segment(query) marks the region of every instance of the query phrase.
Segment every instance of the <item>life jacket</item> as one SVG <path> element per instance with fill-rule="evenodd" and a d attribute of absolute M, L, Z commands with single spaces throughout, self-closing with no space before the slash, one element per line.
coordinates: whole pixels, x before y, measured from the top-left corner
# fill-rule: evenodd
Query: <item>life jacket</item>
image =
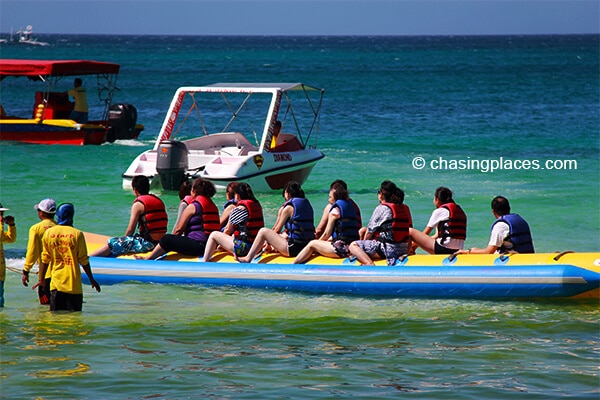
<path fill-rule="evenodd" d="M 348 244 L 355 240 L 359 240 L 359 226 L 356 209 L 351 201 L 347 200 L 342 200 L 340 199 L 333 203 L 331 209 L 338 207 L 340 210 L 340 218 L 337 218 L 332 237 L 334 241 L 341 240 Z"/>
<path fill-rule="evenodd" d="M 442 242 L 443 244 L 447 237 L 465 240 L 467 231 L 467 219 L 466 215 L 460 206 L 453 202 L 441 205 L 440 207 L 447 209 L 450 214 L 448 219 L 439 223 L 437 228 Z"/>
<path fill-rule="evenodd" d="M 194 196 L 190 195 L 186 195 L 181 201 L 186 204 L 188 205 L 192 203 L 195 199 Z"/>
<path fill-rule="evenodd" d="M 362 219 L 361 212 L 359 207 L 353 200 L 349 198 L 348 200 L 351 202 L 355 209 L 356 213 L 357 221 L 358 221 L 359 229 L 362 225 Z"/>
<path fill-rule="evenodd" d="M 496 223 L 501 222 L 508 224 L 510 230 L 508 236 L 504 240 L 504 244 L 498 249 L 499 253 L 505 253 L 510 251 L 514 251 L 520 253 L 535 253 L 530 228 L 527 222 L 518 214 L 508 214 L 498 218 L 492 226 L 492 230 Z"/>
<path fill-rule="evenodd" d="M 203 196 L 197 196 L 193 202 L 196 207 L 196 212 L 190 219 L 186 231 L 186 235 L 194 231 L 203 231 L 208 235 L 212 232 L 220 229 L 220 222 L 218 210 L 216 205 L 210 198 Z"/>
<path fill-rule="evenodd" d="M 234 234 L 235 237 L 247 242 L 253 242 L 260 228 L 264 227 L 264 223 L 262 207 L 258 201 L 248 199 L 238 201 L 237 204 L 245 207 L 249 214 L 247 222 L 242 226 L 238 226 L 238 230 Z"/>
<path fill-rule="evenodd" d="M 227 200 L 225 204 L 223 206 L 223 210 L 224 210 L 231 205 L 236 205 L 236 200 L 234 199 L 231 199 Z"/>
<path fill-rule="evenodd" d="M 146 240 L 156 241 L 155 237 L 164 235 L 167 232 L 168 218 L 163 201 L 155 195 L 148 194 L 138 196 L 134 202 L 141 202 L 144 206 L 144 210 L 138 223 L 140 233 Z"/>
<path fill-rule="evenodd" d="M 409 229 L 412 225 L 412 219 L 409 208 L 406 204 L 399 205 L 395 203 L 382 202 L 381 204 L 390 208 L 392 212 L 392 221 L 386 221 L 382 226 L 379 239 L 381 242 L 388 243 L 391 241 L 385 238 L 393 237 L 393 243 L 400 243 L 406 241 L 409 236 Z M 385 235 L 381 236 L 382 232 L 392 233 Z"/>
<path fill-rule="evenodd" d="M 284 203 L 282 207 L 289 205 L 293 206 L 294 211 L 293 215 L 286 222 L 285 227 L 288 235 L 288 239 L 297 242 L 305 242 L 315 238 L 314 211 L 309 201 L 304 198 L 293 198 Z"/>

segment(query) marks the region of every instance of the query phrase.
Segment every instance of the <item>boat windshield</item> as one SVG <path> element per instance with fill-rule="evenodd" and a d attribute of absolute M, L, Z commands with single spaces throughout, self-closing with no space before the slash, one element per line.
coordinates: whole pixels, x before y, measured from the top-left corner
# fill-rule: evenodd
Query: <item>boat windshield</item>
<path fill-rule="evenodd" d="M 313 91 L 314 100 L 307 96 L 307 92 L 301 90 L 281 92 L 281 98 L 279 103 L 272 92 L 262 92 L 188 91 L 184 90 L 180 100 L 180 108 L 176 106 L 168 119 L 174 122 L 170 131 L 170 139 L 186 140 L 217 133 L 238 132 L 244 135 L 250 143 L 257 147 L 264 145 L 272 130 L 271 121 L 279 120 L 282 124 L 282 133 L 290 134 L 296 136 L 303 146 L 307 146 L 312 132 L 318 130 L 318 118 L 322 95 L 320 91 Z"/>

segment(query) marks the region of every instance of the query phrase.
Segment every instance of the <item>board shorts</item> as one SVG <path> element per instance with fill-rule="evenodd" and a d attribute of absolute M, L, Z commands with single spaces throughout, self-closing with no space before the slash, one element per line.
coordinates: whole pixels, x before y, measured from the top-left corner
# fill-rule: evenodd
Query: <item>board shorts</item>
<path fill-rule="evenodd" d="M 435 242 L 434 249 L 434 254 L 452 254 L 456 253 L 459 249 L 454 249 L 448 248 L 439 244 L 436 240 Z"/>
<path fill-rule="evenodd" d="M 391 266 L 396 264 L 397 260 L 402 256 L 408 254 L 408 242 L 394 243 L 386 243 L 376 240 L 359 240 L 354 242 L 361 249 L 372 259 L 377 258 L 382 259 L 386 259 L 387 265 Z"/>
<path fill-rule="evenodd" d="M 144 238 L 140 234 L 136 234 L 132 236 L 115 237 L 108 239 L 108 245 L 111 256 L 118 256 L 123 254 L 140 253 L 144 253 L 153 250 L 156 244 Z"/>
<path fill-rule="evenodd" d="M 332 243 L 332 245 L 335 253 L 341 258 L 346 258 L 350 256 L 349 245 L 350 244 L 348 244 L 342 240 L 338 240 Z"/>
<path fill-rule="evenodd" d="M 61 310 L 72 311 L 81 311 L 83 302 L 83 294 L 72 294 L 68 293 L 60 292 L 56 290 L 50 290 L 50 311 L 57 311 Z"/>
<path fill-rule="evenodd" d="M 290 257 L 296 257 L 302 250 L 310 241 L 310 240 L 306 241 L 288 241 L 287 248 Z"/>
<path fill-rule="evenodd" d="M 245 257 L 248 253 L 251 247 L 251 243 L 249 243 L 240 239 L 234 239 L 234 246 L 233 250 L 235 255 L 239 257 Z"/>

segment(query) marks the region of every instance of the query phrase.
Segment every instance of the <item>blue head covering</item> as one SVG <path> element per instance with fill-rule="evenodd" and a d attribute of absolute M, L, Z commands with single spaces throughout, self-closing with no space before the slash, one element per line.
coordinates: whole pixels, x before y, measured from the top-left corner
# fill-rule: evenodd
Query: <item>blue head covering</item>
<path fill-rule="evenodd" d="M 56 220 L 59 225 L 64 225 L 73 226 L 74 208 L 73 204 L 69 203 L 64 203 L 59 205 L 55 214 Z"/>

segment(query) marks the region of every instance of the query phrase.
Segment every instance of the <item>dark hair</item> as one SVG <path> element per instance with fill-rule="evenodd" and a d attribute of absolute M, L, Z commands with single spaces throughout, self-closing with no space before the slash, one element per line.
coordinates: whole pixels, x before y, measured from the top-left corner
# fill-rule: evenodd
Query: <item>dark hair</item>
<path fill-rule="evenodd" d="M 332 185 L 330 190 L 334 191 L 333 192 L 333 196 L 334 200 L 341 200 L 339 199 L 345 200 L 349 198 L 349 194 L 346 187 L 340 183 L 336 183 Z"/>
<path fill-rule="evenodd" d="M 234 181 L 228 184 L 226 188 L 226 195 L 230 195 L 232 199 L 233 199 L 236 193 L 236 189 L 240 182 Z"/>
<path fill-rule="evenodd" d="M 137 175 L 133 177 L 131 184 L 133 189 L 134 189 L 141 195 L 146 195 L 149 193 L 150 185 L 149 181 L 147 177 L 143 175 Z"/>
<path fill-rule="evenodd" d="M 81 86 L 82 84 L 82 79 L 80 78 L 75 78 L 74 81 L 74 86 Z"/>
<path fill-rule="evenodd" d="M 252 190 L 249 184 L 244 182 L 242 182 L 237 185 L 236 190 L 236 194 L 238 194 L 242 200 L 252 200 L 256 201 L 257 200 L 254 195 Z"/>
<path fill-rule="evenodd" d="M 392 182 L 388 180 L 386 180 L 381 183 L 379 193 L 381 193 L 385 202 L 393 203 L 395 204 L 402 205 L 404 200 L 405 195 L 403 190 L 399 188 Z"/>
<path fill-rule="evenodd" d="M 286 191 L 292 198 L 305 198 L 305 194 L 299 183 L 295 181 L 289 181 L 285 186 L 283 192 L 284 195 Z"/>
<path fill-rule="evenodd" d="M 498 196 L 493 199 L 491 203 L 491 207 L 494 212 L 500 216 L 510 214 L 510 205 L 508 199 L 502 196 Z"/>
<path fill-rule="evenodd" d="M 191 194 L 192 183 L 191 181 L 186 179 L 180 186 L 179 191 L 179 196 L 180 200 L 183 200 L 186 196 Z"/>
<path fill-rule="evenodd" d="M 454 202 L 453 197 L 452 191 L 448 188 L 444 187 L 438 187 L 436 190 L 434 197 L 439 200 L 442 204 Z"/>
<path fill-rule="evenodd" d="M 198 178 L 193 181 L 192 188 L 196 195 L 201 195 L 209 198 L 213 197 L 216 193 L 216 189 L 214 184 L 209 180 L 202 178 Z"/>
<path fill-rule="evenodd" d="M 338 184 L 343 186 L 342 187 L 347 191 L 348 189 L 347 185 L 345 181 L 340 179 L 337 179 L 332 182 L 330 186 L 330 190 L 333 189 L 334 185 Z"/>

